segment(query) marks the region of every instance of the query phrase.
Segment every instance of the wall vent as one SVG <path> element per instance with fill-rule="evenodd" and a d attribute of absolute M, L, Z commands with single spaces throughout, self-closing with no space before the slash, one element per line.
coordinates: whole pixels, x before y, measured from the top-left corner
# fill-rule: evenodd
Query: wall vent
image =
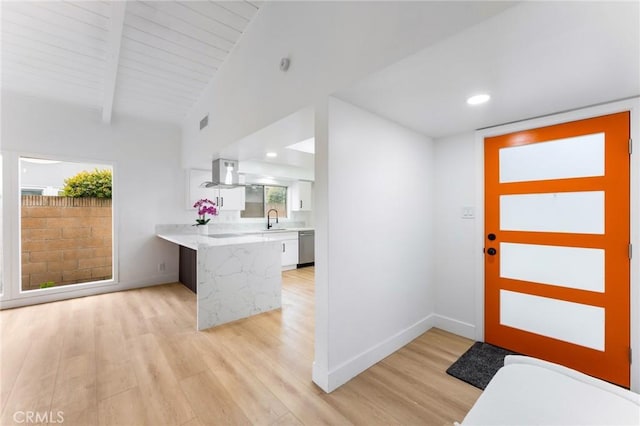
<path fill-rule="evenodd" d="M 208 114 L 200 120 L 200 130 L 202 130 L 204 128 L 208 125 Z"/>

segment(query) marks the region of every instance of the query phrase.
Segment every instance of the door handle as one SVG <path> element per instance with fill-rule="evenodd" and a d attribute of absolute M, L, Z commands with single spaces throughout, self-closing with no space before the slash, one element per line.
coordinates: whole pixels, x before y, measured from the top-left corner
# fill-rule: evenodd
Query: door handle
<path fill-rule="evenodd" d="M 487 254 L 491 256 L 492 256 L 496 255 L 497 251 L 495 248 L 490 248 L 487 250 Z"/>
<path fill-rule="evenodd" d="M 224 197 L 222 197 L 220 198 L 221 202 L 220 207 L 223 207 L 224 205 Z"/>
<path fill-rule="evenodd" d="M 285 245 L 286 244 L 282 243 L 282 252 L 285 253 Z"/>
<path fill-rule="evenodd" d="M 304 201 L 300 200 L 300 210 L 303 206 L 303 202 Z"/>

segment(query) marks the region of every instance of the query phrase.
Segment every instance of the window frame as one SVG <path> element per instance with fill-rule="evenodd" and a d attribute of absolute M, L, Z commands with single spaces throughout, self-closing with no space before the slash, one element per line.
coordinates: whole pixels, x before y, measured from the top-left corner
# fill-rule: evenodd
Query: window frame
<path fill-rule="evenodd" d="M 267 219 L 267 204 L 266 195 L 267 187 L 274 188 L 283 188 L 285 192 L 284 201 L 284 208 L 285 216 L 280 216 L 282 211 L 278 210 L 279 218 L 283 219 L 287 219 L 290 215 L 289 208 L 289 187 L 285 185 L 269 184 L 247 184 L 246 187 L 262 187 L 262 208 L 263 216 L 243 216 L 246 209 L 240 212 L 240 219 Z M 246 189 L 245 187 L 245 205 L 247 204 Z"/>
<path fill-rule="evenodd" d="M 3 247 L 2 292 L 0 296 L 0 308 L 29 305 L 96 294 L 96 290 L 100 288 L 117 286 L 119 282 L 119 240 L 117 231 L 119 223 L 118 217 L 119 205 L 118 177 L 119 175 L 117 162 L 101 159 L 64 156 L 56 156 L 39 153 L 27 152 L 6 152 L 2 152 L 3 191 L 2 204 L 3 222 Z M 112 278 L 108 280 L 95 281 L 38 289 L 22 290 L 21 266 L 21 232 L 22 228 L 21 211 L 21 177 L 20 162 L 21 158 L 35 158 L 54 161 L 78 163 L 100 164 L 112 169 L 112 216 L 111 221 L 112 243 Z"/>

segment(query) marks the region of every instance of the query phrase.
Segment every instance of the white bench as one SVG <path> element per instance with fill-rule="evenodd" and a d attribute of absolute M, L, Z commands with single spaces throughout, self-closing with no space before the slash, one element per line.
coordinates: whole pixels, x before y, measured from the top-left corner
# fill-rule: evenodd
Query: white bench
<path fill-rule="evenodd" d="M 505 357 L 505 366 L 499 370 L 464 419 L 462 425 L 633 425 L 640 426 L 640 394 L 635 393 L 563 366 L 533 358 L 513 355 Z"/>

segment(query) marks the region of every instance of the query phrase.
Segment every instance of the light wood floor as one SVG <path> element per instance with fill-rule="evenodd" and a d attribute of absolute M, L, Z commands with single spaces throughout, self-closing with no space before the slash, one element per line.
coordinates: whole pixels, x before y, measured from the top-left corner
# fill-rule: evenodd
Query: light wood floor
<path fill-rule="evenodd" d="M 357 425 L 442 425 L 461 420 L 480 394 L 475 388 L 446 375 L 445 371 L 473 342 L 434 328 L 332 393 L 327 395 L 311 382 L 311 368 L 313 357 L 313 267 L 283 273 L 283 309 L 201 332 L 195 332 L 195 296 L 179 283 L 15 309 L 0 312 L 1 328 L 1 361 L 0 392 L 2 414 L 0 425 L 14 424 L 13 416 L 16 411 L 64 412 L 64 425 L 234 425 L 238 424 L 281 425 Z"/>

